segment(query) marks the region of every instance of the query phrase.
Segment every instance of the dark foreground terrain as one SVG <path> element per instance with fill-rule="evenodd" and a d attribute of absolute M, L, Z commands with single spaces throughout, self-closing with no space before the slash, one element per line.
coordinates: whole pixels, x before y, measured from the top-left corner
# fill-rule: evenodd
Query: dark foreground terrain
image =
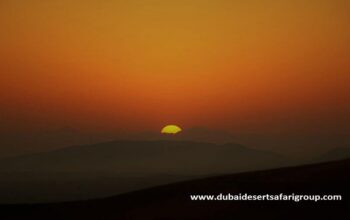
<path fill-rule="evenodd" d="M 103 199 L 97 200 L 64 203 L 24 205 L 0 205 L 0 219 L 4 220 L 13 219 L 117 219 L 248 219 L 266 219 L 277 216 L 281 219 L 315 219 L 319 217 L 330 219 L 349 219 L 350 208 L 349 203 L 350 171 L 350 159 L 320 164 L 245 173 L 209 178 L 162 186 Z M 302 201 L 298 202 L 290 201 L 190 201 L 190 194 L 219 194 L 221 193 L 278 194 L 282 193 L 287 194 L 337 194 L 342 195 L 342 201 Z"/>

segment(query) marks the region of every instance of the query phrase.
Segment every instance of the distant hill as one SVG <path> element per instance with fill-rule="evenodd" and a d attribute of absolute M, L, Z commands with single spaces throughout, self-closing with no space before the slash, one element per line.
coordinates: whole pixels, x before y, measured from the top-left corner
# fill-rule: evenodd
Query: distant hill
<path fill-rule="evenodd" d="M 112 172 L 121 174 L 126 173 L 159 174 L 190 174 L 201 175 L 227 173 L 242 171 L 262 169 L 287 165 L 288 163 L 284 157 L 270 152 L 252 149 L 236 144 L 225 144 L 219 145 L 210 143 L 183 141 L 167 141 L 116 141 L 83 146 L 75 146 L 54 151 L 23 156 L 0 161 L 0 171 L 28 171 L 32 172 L 45 171 L 68 172 Z"/>
<path fill-rule="evenodd" d="M 20 134 L 8 132 L 0 132 L 0 158 L 3 158 L 17 156 L 20 154 L 27 154 L 29 153 L 45 151 L 57 149 L 68 146 L 77 145 L 84 145 L 103 142 L 106 141 L 111 140 L 110 135 L 102 134 L 95 134 L 80 132 L 72 128 L 68 127 L 63 127 L 58 129 L 33 132 L 22 133 Z"/>
<path fill-rule="evenodd" d="M 189 128 L 187 129 L 183 132 L 181 132 L 174 136 L 170 135 L 166 135 L 159 133 L 151 132 L 147 132 L 131 135 L 130 139 L 135 140 L 171 140 L 184 141 L 203 142 L 221 144 L 230 143 L 234 143 L 235 141 L 235 137 L 231 134 L 227 132 L 220 130 L 209 129 L 204 127 L 192 127 L 194 128 Z"/>
<path fill-rule="evenodd" d="M 163 184 L 209 176 L 253 170 L 260 170 L 275 167 L 287 166 L 290 162 L 286 158 L 273 153 L 251 149 L 237 144 L 218 144 L 183 141 L 164 141 L 116 141 L 83 146 L 74 146 L 59 150 L 17 157 L 0 161 L 0 203 L 35 202 L 47 202 L 97 198 Z"/>
<path fill-rule="evenodd" d="M 322 219 L 347 219 L 349 215 L 349 194 L 350 177 L 348 173 L 350 166 L 350 159 L 340 161 L 263 171 L 252 172 L 208 178 L 167 185 L 121 195 L 104 199 L 68 203 L 23 205 L 0 205 L 0 218 L 4 220 L 27 219 L 63 219 L 67 220 L 74 219 L 116 219 L 120 220 L 127 219 L 151 219 L 155 220 L 162 219 L 199 219 L 203 220 L 210 219 L 270 219 L 276 217 L 280 219 L 305 219 L 322 217 Z M 315 194 L 326 195 L 342 195 L 342 201 L 301 201 L 297 202 L 293 201 L 191 201 L 190 195 L 196 194 L 219 195 L 220 193 L 233 195 L 241 193 L 258 194 L 262 195 L 269 194 L 280 194 L 311 195 Z"/>
<path fill-rule="evenodd" d="M 317 159 L 320 161 L 332 161 L 337 160 L 350 158 L 350 148 L 335 148 L 337 149 L 333 149 L 322 155 Z"/>

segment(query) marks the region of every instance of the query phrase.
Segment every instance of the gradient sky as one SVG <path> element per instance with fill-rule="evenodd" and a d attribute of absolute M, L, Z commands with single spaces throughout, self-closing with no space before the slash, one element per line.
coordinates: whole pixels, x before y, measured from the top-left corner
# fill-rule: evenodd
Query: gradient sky
<path fill-rule="evenodd" d="M 231 0 L 149 0 L 108 1 L 84 0 L 0 0 L 0 132 L 11 133 L 24 133 L 29 130 L 53 129 L 68 126 L 81 131 L 98 132 L 125 132 L 158 131 L 164 124 L 177 124 L 185 128 L 200 126 L 240 133 L 271 134 L 275 133 L 294 134 L 350 134 L 350 88 L 350 2 L 346 0 Z"/>

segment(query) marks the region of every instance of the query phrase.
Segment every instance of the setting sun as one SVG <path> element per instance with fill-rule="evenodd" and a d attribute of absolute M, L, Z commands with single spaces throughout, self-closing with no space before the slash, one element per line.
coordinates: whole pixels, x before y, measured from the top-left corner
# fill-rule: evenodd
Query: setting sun
<path fill-rule="evenodd" d="M 173 125 L 169 125 L 165 126 L 163 129 L 162 127 L 161 133 L 164 134 L 176 134 L 182 131 L 182 130 L 179 126 Z"/>

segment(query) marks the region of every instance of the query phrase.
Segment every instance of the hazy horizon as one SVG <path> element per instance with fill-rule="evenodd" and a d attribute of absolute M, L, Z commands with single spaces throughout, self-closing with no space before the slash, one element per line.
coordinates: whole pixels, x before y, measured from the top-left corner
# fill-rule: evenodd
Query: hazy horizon
<path fill-rule="evenodd" d="M 137 141 L 174 140 L 186 141 L 190 141 L 219 144 L 232 143 L 240 144 L 252 149 L 256 149 L 269 151 L 284 155 L 288 155 L 295 158 L 312 157 L 321 155 L 333 149 L 344 148 L 350 148 L 350 141 L 347 134 L 342 134 L 334 135 L 329 134 L 301 136 L 300 134 L 256 134 L 252 133 L 242 134 L 233 134 L 229 132 L 197 126 L 197 127 L 184 129 L 181 133 L 174 135 L 165 135 L 157 131 L 132 132 L 128 133 L 109 133 L 105 132 L 97 133 L 82 132 L 70 127 L 64 127 L 59 129 L 39 131 L 35 132 L 31 131 L 24 134 L 6 134 L 1 137 L 0 144 L 5 147 L 0 149 L 0 158 L 13 157 L 22 155 L 50 151 L 79 145 L 83 145 L 97 144 L 112 141 L 124 140 Z"/>

